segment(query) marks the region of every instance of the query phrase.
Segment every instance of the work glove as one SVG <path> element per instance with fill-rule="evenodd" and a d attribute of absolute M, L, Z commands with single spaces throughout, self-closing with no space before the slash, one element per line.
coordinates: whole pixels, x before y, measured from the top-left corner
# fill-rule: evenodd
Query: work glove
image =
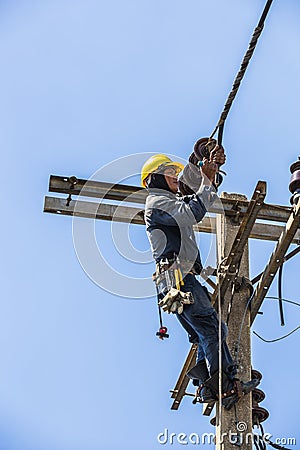
<path fill-rule="evenodd" d="M 185 305 L 194 303 L 194 299 L 190 291 L 186 293 L 178 290 L 172 287 L 170 290 L 159 303 L 159 307 L 160 306 L 164 312 L 182 314 Z"/>

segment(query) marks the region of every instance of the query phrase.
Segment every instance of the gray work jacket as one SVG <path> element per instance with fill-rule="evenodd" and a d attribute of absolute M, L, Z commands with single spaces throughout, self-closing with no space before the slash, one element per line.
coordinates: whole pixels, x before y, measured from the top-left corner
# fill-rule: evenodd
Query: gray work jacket
<path fill-rule="evenodd" d="M 201 271 L 202 267 L 200 256 L 194 233 L 193 226 L 202 220 L 209 206 L 213 203 L 217 196 L 213 187 L 205 186 L 195 194 L 181 197 L 168 191 L 157 189 L 149 189 L 149 194 L 146 200 L 145 214 L 146 230 L 150 243 L 153 256 L 156 262 L 165 258 L 172 259 L 174 255 L 179 256 L 180 261 L 189 261 L 196 262 L 195 267 L 198 273 Z"/>

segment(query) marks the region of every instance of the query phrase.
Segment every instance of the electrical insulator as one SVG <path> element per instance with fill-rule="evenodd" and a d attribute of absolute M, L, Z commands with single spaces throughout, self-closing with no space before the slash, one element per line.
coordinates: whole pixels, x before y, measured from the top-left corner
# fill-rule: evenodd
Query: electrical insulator
<path fill-rule="evenodd" d="M 292 175 L 291 178 L 289 185 L 289 189 L 292 194 L 293 194 L 291 198 L 291 204 L 296 203 L 296 199 L 298 199 L 300 195 L 300 156 L 297 161 L 290 166 L 290 170 Z"/>
<path fill-rule="evenodd" d="M 269 416 L 269 412 L 264 408 L 259 406 L 259 403 L 263 401 L 265 397 L 265 393 L 260 389 L 255 388 L 252 392 L 252 418 L 253 426 L 257 425 L 258 427 L 261 422 L 262 422 L 266 420 Z M 260 380 L 262 379 L 262 375 L 259 371 L 255 370 L 252 370 L 252 378 L 256 378 Z"/>

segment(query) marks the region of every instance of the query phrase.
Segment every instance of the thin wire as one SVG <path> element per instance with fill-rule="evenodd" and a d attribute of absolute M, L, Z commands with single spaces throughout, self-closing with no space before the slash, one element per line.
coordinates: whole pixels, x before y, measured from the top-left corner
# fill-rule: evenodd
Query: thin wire
<path fill-rule="evenodd" d="M 264 342 L 269 343 L 273 343 L 284 339 L 288 337 L 299 329 L 300 329 L 300 325 L 287 334 L 278 338 L 272 340 L 268 340 L 259 335 L 257 332 L 253 331 L 253 335 L 254 334 L 260 339 Z"/>
<path fill-rule="evenodd" d="M 235 291 L 235 283 L 240 269 L 241 261 L 240 259 L 236 269 L 236 274 L 235 278 L 232 282 L 231 298 L 228 304 L 227 316 L 226 321 L 227 326 L 229 325 L 229 321 L 232 308 L 234 299 Z"/>
<path fill-rule="evenodd" d="M 254 334 L 260 339 L 264 342 L 269 343 L 273 343 L 284 339 L 288 337 L 295 332 L 300 328 L 300 326 L 297 327 L 287 334 L 278 338 L 272 340 L 268 340 L 259 335 L 257 332 L 253 331 Z M 300 303 L 290 300 L 282 298 L 281 297 L 282 302 L 286 302 L 294 305 L 300 307 Z M 278 300 L 279 298 L 280 297 L 272 296 L 267 296 L 266 299 L 271 299 Z"/>
<path fill-rule="evenodd" d="M 300 303 L 290 300 L 282 298 L 281 300 L 284 302 L 286 302 L 300 307 Z M 278 297 L 274 296 L 268 296 L 264 298 L 269 299 L 273 299 L 278 300 Z"/>
<path fill-rule="evenodd" d="M 238 357 L 240 345 L 242 330 L 244 323 L 249 304 L 251 303 L 252 297 L 251 295 L 248 300 L 246 304 L 242 320 L 238 338 L 237 343 L 235 354 L 235 363 L 238 364 Z M 266 340 L 260 336 L 254 331 L 252 332 L 255 334 L 261 339 L 265 342 L 269 343 L 274 342 L 278 340 L 285 339 L 283 338 L 287 337 L 296 331 L 297 331 L 298 328 L 297 328 L 293 330 L 288 334 L 282 337 L 275 340 L 270 341 Z M 296 305 L 296 306 L 300 306 L 300 303 L 295 302 L 287 299 L 282 299 L 283 302 L 285 302 Z M 268 296 L 267 295 L 266 299 L 273 299 L 278 300 L 278 297 Z"/>
<path fill-rule="evenodd" d="M 238 357 L 240 345 L 241 336 L 242 332 L 242 330 L 245 320 L 248 308 L 249 304 L 250 305 L 252 298 L 252 296 L 250 296 L 246 304 L 242 319 L 242 320 L 238 337 L 236 349 L 235 354 L 235 364 L 238 364 Z"/>

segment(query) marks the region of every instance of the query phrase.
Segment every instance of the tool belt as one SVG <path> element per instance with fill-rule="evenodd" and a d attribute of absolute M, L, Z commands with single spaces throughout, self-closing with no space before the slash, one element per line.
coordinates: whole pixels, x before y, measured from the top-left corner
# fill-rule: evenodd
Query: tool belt
<path fill-rule="evenodd" d="M 182 292 L 181 288 L 184 284 L 183 278 L 184 274 L 183 268 L 177 257 L 173 260 L 163 259 L 156 265 L 156 272 L 153 276 L 153 279 L 156 285 L 158 297 L 158 304 L 164 312 L 182 314 L 185 305 L 195 303 L 191 292 Z"/>

